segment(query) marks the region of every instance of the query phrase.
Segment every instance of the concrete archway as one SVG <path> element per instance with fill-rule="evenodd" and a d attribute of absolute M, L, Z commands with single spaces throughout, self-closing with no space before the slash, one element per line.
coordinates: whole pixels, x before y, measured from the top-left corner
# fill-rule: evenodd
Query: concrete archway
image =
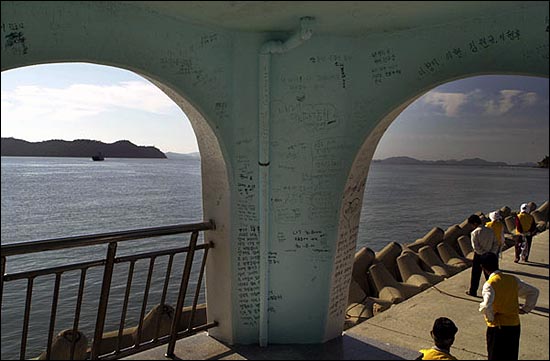
<path fill-rule="evenodd" d="M 430 91 L 443 84 L 452 82 L 458 80 L 484 75 L 503 75 L 505 74 L 493 73 L 487 74 L 466 74 L 460 77 L 455 77 L 438 81 L 432 84 L 426 89 L 419 89 L 417 93 L 397 105 L 377 122 L 377 125 L 364 141 L 355 156 L 347 180 L 340 210 L 338 233 L 337 253 L 335 260 L 339 259 L 339 254 L 353 254 L 356 248 L 359 225 L 364 193 L 371 162 L 377 147 L 385 132 L 400 114 L 408 107 L 417 100 Z M 540 74 L 528 74 L 523 73 L 512 75 L 525 76 L 536 76 L 540 77 Z M 342 289 L 343 294 L 348 295 L 347 289 Z M 351 276 L 351 262 L 348 268 Z M 348 276 L 345 273 L 344 278 Z"/>
<path fill-rule="evenodd" d="M 230 339 L 232 322 L 231 317 L 231 304 L 224 301 L 230 298 L 232 286 L 231 279 L 231 249 L 230 186 L 228 166 L 217 138 L 202 113 L 185 98 L 158 81 L 149 79 L 170 97 L 184 112 L 188 117 L 196 134 L 201 156 L 201 165 L 203 212 L 205 220 L 215 220 L 216 229 L 205 233 L 205 242 L 213 242 L 215 246 L 214 252 L 210 252 L 207 261 L 206 283 L 208 319 L 218 321 L 219 325 L 208 332 L 213 336 Z"/>
<path fill-rule="evenodd" d="M 219 141 L 206 118 L 186 97 L 162 81 L 146 75 L 141 72 L 121 65 L 115 66 L 109 63 L 108 66 L 130 71 L 146 79 L 156 86 L 163 92 L 187 115 L 196 137 L 201 157 L 202 204 L 204 221 L 213 220 L 216 226 L 215 230 L 205 232 L 205 242 L 213 242 L 216 249 L 209 253 L 206 276 L 208 318 L 219 322 L 221 326 L 213 329 L 209 332 L 214 335 L 220 334 L 231 335 L 230 305 L 222 300 L 229 298 L 231 293 L 230 262 L 230 247 L 229 236 L 231 228 L 229 215 L 230 195 L 230 183 L 228 175 L 228 166 Z M 10 70 L 21 68 L 34 64 L 25 64 L 27 65 L 11 68 Z M 47 62 L 40 65 L 52 64 L 61 62 Z M 107 65 L 96 62 L 92 62 L 96 65 Z"/>

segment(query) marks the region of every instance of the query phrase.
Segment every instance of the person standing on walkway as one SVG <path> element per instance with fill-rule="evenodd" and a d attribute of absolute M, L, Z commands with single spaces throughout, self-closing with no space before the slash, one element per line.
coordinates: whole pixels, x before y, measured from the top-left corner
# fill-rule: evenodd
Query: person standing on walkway
<path fill-rule="evenodd" d="M 502 253 L 504 246 L 504 225 L 502 222 L 502 218 L 499 210 L 489 213 L 490 222 L 485 223 L 485 227 L 492 229 L 494 233 L 497 240 L 498 245 L 498 249 L 497 254 L 501 258 Z"/>
<path fill-rule="evenodd" d="M 536 230 L 536 223 L 533 216 L 529 214 L 530 208 L 529 203 L 525 203 L 520 206 L 520 213 L 516 216 L 515 220 L 516 228 L 516 233 L 519 239 L 515 242 L 515 258 L 514 262 L 519 262 L 520 256 L 522 261 L 527 262 L 528 260 L 533 235 Z"/>
<path fill-rule="evenodd" d="M 471 272 L 470 286 L 466 293 L 467 294 L 474 297 L 478 297 L 477 292 L 479 285 L 482 270 L 479 258 L 482 254 L 489 252 L 493 253 L 496 255 L 498 251 L 498 243 L 494 233 L 492 230 L 484 226 L 479 216 L 474 214 L 468 218 L 468 223 L 475 228 L 470 234 L 472 246 L 474 253 L 473 262 Z M 484 274 L 486 280 L 488 278 L 488 274 Z"/>
<path fill-rule="evenodd" d="M 516 276 L 505 274 L 498 269 L 498 257 L 492 253 L 486 253 L 480 256 L 481 265 L 484 271 L 490 274 L 482 289 L 483 300 L 480 304 L 479 311 L 483 313 L 487 325 L 486 336 L 488 360 L 519 360 L 520 322 L 519 315 L 528 313 L 535 307 L 539 293 L 538 289 L 520 280 Z M 525 304 L 520 306 L 518 297 L 525 299 Z"/>
<path fill-rule="evenodd" d="M 418 352 L 422 354 L 415 360 L 458 360 L 450 354 L 450 349 L 455 340 L 455 336 L 458 331 L 458 329 L 452 320 L 445 317 L 440 317 L 434 321 L 432 330 L 430 334 L 434 342 L 434 346 L 429 349 L 422 349 Z"/>

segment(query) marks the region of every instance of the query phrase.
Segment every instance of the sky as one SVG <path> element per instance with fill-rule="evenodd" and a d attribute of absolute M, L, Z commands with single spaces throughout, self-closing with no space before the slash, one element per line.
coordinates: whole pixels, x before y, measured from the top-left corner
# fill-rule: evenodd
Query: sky
<path fill-rule="evenodd" d="M 63 63 L 31 66 L 1 72 L 1 136 L 22 139 L 33 142 L 54 139 L 72 140 L 77 139 L 91 139 L 109 143 L 121 140 L 128 140 L 139 146 L 154 146 L 165 152 L 190 153 L 198 151 L 196 138 L 187 118 L 180 108 L 159 89 L 147 80 L 133 72 L 108 66 L 79 63 Z M 502 161 L 512 164 L 541 161 L 549 152 L 549 78 L 502 75 L 473 77 L 447 83 L 433 89 L 417 100 L 401 113 L 386 131 L 376 150 L 374 159 L 382 159 L 397 156 L 407 156 L 423 160 L 481 158 L 491 161 Z"/>

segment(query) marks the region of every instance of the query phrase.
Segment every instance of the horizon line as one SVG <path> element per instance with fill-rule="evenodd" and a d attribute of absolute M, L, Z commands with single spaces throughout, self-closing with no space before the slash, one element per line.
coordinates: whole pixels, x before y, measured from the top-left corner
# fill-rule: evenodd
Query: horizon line
<path fill-rule="evenodd" d="M 441 161 L 445 162 L 450 161 L 459 161 L 457 162 L 468 160 L 480 160 L 491 163 L 504 163 L 508 165 L 534 164 L 537 164 L 538 161 L 528 161 L 516 163 L 512 163 L 504 161 L 492 161 L 479 157 L 468 158 L 458 159 L 453 158 L 447 159 L 440 159 L 434 160 L 424 159 L 420 159 L 409 156 L 405 156 L 401 155 L 402 156 L 392 156 L 385 158 L 377 158 L 379 159 L 372 158 L 372 161 L 382 161 L 394 158 L 406 158 L 418 161 L 427 162 L 437 162 Z"/>
<path fill-rule="evenodd" d="M 185 152 L 171 150 L 163 151 L 155 145 L 140 145 L 136 144 L 132 141 L 127 139 L 122 139 L 109 143 L 105 141 L 98 140 L 92 139 L 88 139 L 80 138 L 71 140 L 61 139 L 54 139 L 33 141 L 29 141 L 21 138 L 17 138 L 13 136 L 3 137 L 2 135 L 1 139 L 7 139 L 11 138 L 17 140 L 21 140 L 26 142 L 33 143 L 53 141 L 64 141 L 71 142 L 80 140 L 102 142 L 100 143 L 113 144 L 118 142 L 125 141 L 130 142 L 141 147 L 154 147 L 158 149 L 164 153 L 168 153 L 185 154 L 183 155 L 199 153 L 201 152 L 198 150 L 193 151 L 184 153 Z M 414 157 L 403 155 L 398 155 L 394 156 L 390 156 L 385 158 L 372 158 L 372 161 L 382 161 L 393 158 L 407 158 L 419 161 L 429 162 L 446 161 L 458 161 L 478 159 L 488 162 L 495 163 L 504 163 L 510 165 L 533 164 L 537 164 L 538 161 L 528 161 L 516 163 L 512 163 L 505 161 L 501 160 L 497 161 L 491 161 L 480 157 L 457 159 L 453 158 L 445 159 L 439 159 L 435 160 L 414 158 Z"/>

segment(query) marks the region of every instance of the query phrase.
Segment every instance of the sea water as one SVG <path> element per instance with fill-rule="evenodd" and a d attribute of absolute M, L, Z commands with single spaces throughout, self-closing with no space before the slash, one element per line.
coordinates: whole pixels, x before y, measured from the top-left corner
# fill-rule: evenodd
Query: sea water
<path fill-rule="evenodd" d="M 1 157 L 1 240 L 2 244 L 195 222 L 203 222 L 202 210 L 200 160 L 144 159 L 107 159 L 100 163 L 82 158 Z M 419 165 L 392 165 L 372 163 L 368 176 L 356 249 L 367 246 L 378 252 L 389 242 L 410 243 L 421 237 L 434 227 L 446 228 L 461 222 L 474 212 L 481 211 L 487 213 L 505 206 L 517 210 L 521 203 L 533 201 L 539 205 L 549 199 L 549 169 L 510 167 L 474 167 Z M 26 281 L 16 281 L 5 284 L 2 307 L 2 340 L 1 359 L 18 359 L 26 286 Z M 54 276 L 35 280 L 26 357 L 36 357 L 45 348 L 49 324 Z M 87 248 L 84 255 L 79 249 L 9 257 L 8 273 L 36 267 L 40 268 L 104 258 L 107 250 L 105 245 Z M 101 267 L 88 272 L 79 328 L 92 338 L 102 275 Z M 63 276 L 60 293 L 63 300 L 57 311 L 55 333 L 72 326 L 80 272 L 70 272 Z M 116 265 L 105 330 L 118 330 L 128 266 Z M 139 316 L 149 261 L 137 262 L 126 323 L 128 327 L 135 325 Z M 178 235 L 120 244 L 116 255 L 186 245 L 188 235 Z M 160 300 L 167 261 L 165 256 L 155 263 L 148 310 Z M 179 282 L 184 255 L 176 257 L 171 282 Z M 166 303 L 175 304 L 177 287 L 171 287 Z M 204 302 L 204 292 L 199 301 Z"/>

